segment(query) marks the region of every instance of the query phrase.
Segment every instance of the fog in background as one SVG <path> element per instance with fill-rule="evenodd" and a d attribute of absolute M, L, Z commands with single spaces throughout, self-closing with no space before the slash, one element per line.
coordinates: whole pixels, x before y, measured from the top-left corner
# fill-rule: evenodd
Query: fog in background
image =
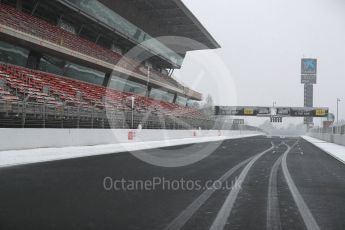
<path fill-rule="evenodd" d="M 305 135 L 306 133 L 306 126 L 302 123 L 297 124 L 293 124 L 289 123 L 286 127 L 277 127 L 275 126 L 267 120 L 263 124 L 259 125 L 259 129 L 260 128 L 269 135 L 277 135 L 282 136 L 280 135 L 287 136 L 296 136 Z"/>
<path fill-rule="evenodd" d="M 305 57 L 313 57 L 318 58 L 318 84 L 314 86 L 314 106 L 323 106 L 330 107 L 330 112 L 336 113 L 336 97 L 343 99 L 340 108 L 340 118 L 345 118 L 345 1 L 341 0 L 207 0 L 201 1 L 193 0 L 182 0 L 220 44 L 222 48 L 215 51 L 198 51 L 188 53 L 182 69 L 176 72 L 176 77 L 188 85 L 206 95 L 210 93 L 213 97 L 216 104 L 223 105 L 242 105 L 271 106 L 274 100 L 278 106 L 303 106 L 303 86 L 300 82 L 300 58 Z M 213 55 L 219 56 L 229 72 L 221 74 L 204 74 L 200 77 L 198 73 L 200 66 L 200 59 L 202 65 L 213 65 L 211 60 Z M 268 119 L 247 118 L 248 123 L 256 125 L 261 124 Z M 286 125 L 290 123 L 300 123 L 303 119 L 287 119 Z M 316 119 L 315 123 L 320 123 L 321 119 Z M 195 75 L 199 76 L 196 83 Z M 235 92 L 236 96 L 231 95 Z"/>

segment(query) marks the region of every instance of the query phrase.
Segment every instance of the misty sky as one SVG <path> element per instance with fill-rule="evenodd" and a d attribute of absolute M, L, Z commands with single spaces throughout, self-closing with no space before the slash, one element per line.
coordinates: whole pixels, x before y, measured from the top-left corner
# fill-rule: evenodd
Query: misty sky
<path fill-rule="evenodd" d="M 223 47 L 215 51 L 198 51 L 189 53 L 181 70 L 177 72 L 176 77 L 193 88 L 205 94 L 212 94 L 217 104 L 228 105 L 244 105 L 271 106 L 273 101 L 277 101 L 277 106 L 303 106 L 303 86 L 300 82 L 300 58 L 305 57 L 313 57 L 318 58 L 318 84 L 314 86 L 314 106 L 323 106 L 330 107 L 331 112 L 335 112 L 337 96 L 343 100 L 340 106 L 340 118 L 345 118 L 345 1 L 341 0 L 202 0 L 182 0 Z M 214 68 L 220 69 L 212 72 Z"/>

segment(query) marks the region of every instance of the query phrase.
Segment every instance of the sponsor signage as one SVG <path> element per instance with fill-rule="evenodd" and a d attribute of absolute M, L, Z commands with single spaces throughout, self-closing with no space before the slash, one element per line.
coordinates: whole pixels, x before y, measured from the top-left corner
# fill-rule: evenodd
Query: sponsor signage
<path fill-rule="evenodd" d="M 271 112 L 269 107 L 257 107 L 257 111 L 258 113 L 257 115 L 259 116 L 270 115 Z"/>
<path fill-rule="evenodd" d="M 301 83 L 304 84 L 315 84 L 317 83 L 317 79 L 316 81 L 317 78 L 316 75 L 302 75 L 301 78 Z"/>
<path fill-rule="evenodd" d="M 302 58 L 301 63 L 301 74 L 311 74 L 316 75 L 317 73 L 317 59 L 309 58 Z"/>
<path fill-rule="evenodd" d="M 282 116 L 289 116 L 290 114 L 290 108 L 288 107 L 277 107 L 276 110 L 277 111 L 276 114 Z"/>
<path fill-rule="evenodd" d="M 270 108 L 268 107 L 260 107 L 242 106 L 216 106 L 215 110 L 217 115 L 244 116 L 252 116 L 269 115 L 270 113 Z"/>
<path fill-rule="evenodd" d="M 234 119 L 233 122 L 234 125 L 243 125 L 244 123 L 244 119 Z"/>
<path fill-rule="evenodd" d="M 304 107 L 302 108 L 291 108 L 290 113 L 291 113 L 290 116 L 295 117 L 327 117 L 328 115 L 328 108 L 316 108 L 308 107 Z"/>
<path fill-rule="evenodd" d="M 311 58 L 302 58 L 301 61 L 301 83 L 304 84 L 316 84 L 317 82 L 317 59 Z"/>
<path fill-rule="evenodd" d="M 215 111 L 215 115 L 232 116 L 257 116 L 268 117 L 272 116 L 272 110 L 276 111 L 273 115 L 281 117 L 329 117 L 329 108 L 300 107 L 276 107 L 274 108 L 266 107 L 234 106 L 216 106 Z"/>
<path fill-rule="evenodd" d="M 244 113 L 243 111 L 244 115 L 248 115 L 249 116 L 254 115 L 254 108 L 245 108 L 243 109 Z"/>

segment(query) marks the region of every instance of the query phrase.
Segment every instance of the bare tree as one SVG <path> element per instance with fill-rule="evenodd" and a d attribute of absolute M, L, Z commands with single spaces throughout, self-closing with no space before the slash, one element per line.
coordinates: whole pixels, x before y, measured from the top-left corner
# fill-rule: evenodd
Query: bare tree
<path fill-rule="evenodd" d="M 212 95 L 208 94 L 205 100 L 205 103 L 203 107 L 206 108 L 212 108 L 214 104 L 213 102 L 213 98 Z"/>

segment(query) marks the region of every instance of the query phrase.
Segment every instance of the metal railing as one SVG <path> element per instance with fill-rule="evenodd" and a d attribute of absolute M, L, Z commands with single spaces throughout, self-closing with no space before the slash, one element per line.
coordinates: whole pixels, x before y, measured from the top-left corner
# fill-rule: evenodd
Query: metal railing
<path fill-rule="evenodd" d="M 225 122 L 214 117 L 193 117 L 189 114 L 176 116 L 164 114 L 156 111 L 153 112 L 149 111 L 139 112 L 130 108 L 126 109 L 118 109 L 110 108 L 108 109 L 93 107 L 69 106 L 65 105 L 54 105 L 42 103 L 18 101 L 6 101 L 0 100 L 0 127 L 3 128 L 92 128 L 135 129 L 140 126 L 144 129 L 201 129 L 205 130 L 214 129 L 250 129 L 244 126 L 240 127 L 235 126 L 230 122 Z"/>
<path fill-rule="evenodd" d="M 324 127 L 316 127 L 314 128 L 309 131 L 311 133 L 320 133 L 333 134 L 337 134 L 344 135 L 345 133 L 345 125 L 334 125 L 336 126 L 326 127 L 328 128 Z"/>

